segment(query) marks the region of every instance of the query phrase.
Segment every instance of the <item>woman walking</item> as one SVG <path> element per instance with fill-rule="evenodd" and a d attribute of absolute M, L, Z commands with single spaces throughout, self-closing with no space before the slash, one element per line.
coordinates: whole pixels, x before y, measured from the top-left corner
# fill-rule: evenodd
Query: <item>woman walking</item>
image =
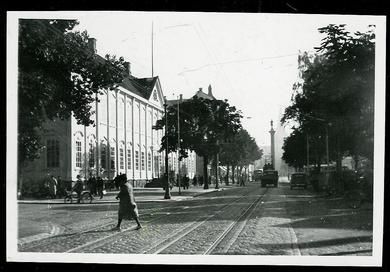
<path fill-rule="evenodd" d="M 136 205 L 134 197 L 133 190 L 132 186 L 127 182 L 127 178 L 125 177 L 122 179 L 120 179 L 120 191 L 116 198 L 120 200 L 119 205 L 118 217 L 118 221 L 117 226 L 112 230 L 120 230 L 121 228 L 121 223 L 123 219 L 128 220 L 135 219 L 137 226 L 136 228 L 137 230 L 143 227 L 140 224 L 137 205 Z"/>

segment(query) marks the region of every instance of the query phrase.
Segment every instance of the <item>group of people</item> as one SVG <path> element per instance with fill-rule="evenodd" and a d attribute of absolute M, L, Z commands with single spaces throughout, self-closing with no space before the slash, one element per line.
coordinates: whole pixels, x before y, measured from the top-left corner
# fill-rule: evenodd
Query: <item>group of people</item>
<path fill-rule="evenodd" d="M 95 196 L 99 196 L 101 200 L 102 199 L 104 194 L 103 195 L 104 187 L 104 182 L 102 178 L 103 177 L 95 177 L 95 176 L 90 174 L 90 176 L 88 180 L 87 181 L 87 187 L 91 194 Z"/>
<path fill-rule="evenodd" d="M 45 180 L 44 181 L 44 187 L 49 198 L 54 199 L 58 197 L 60 193 L 62 196 L 63 192 L 64 188 L 63 189 L 64 184 L 62 184 L 62 181 L 60 176 L 59 175 L 57 179 L 54 175 L 48 174 Z"/>

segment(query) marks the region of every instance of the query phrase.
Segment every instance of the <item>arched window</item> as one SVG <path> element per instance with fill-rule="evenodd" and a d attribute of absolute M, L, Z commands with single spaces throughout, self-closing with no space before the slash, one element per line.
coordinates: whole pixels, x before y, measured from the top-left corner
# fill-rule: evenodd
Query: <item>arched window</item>
<path fill-rule="evenodd" d="M 122 170 L 124 170 L 124 145 L 125 144 L 121 143 L 119 149 L 119 168 Z"/>
<path fill-rule="evenodd" d="M 147 167 L 148 171 L 149 171 L 153 170 L 151 169 L 152 165 L 152 158 L 151 151 L 149 151 L 147 155 Z"/>
<path fill-rule="evenodd" d="M 111 142 L 110 147 L 110 169 L 115 169 L 116 167 L 116 147 L 114 142 Z"/>
<path fill-rule="evenodd" d="M 139 170 L 139 150 L 138 152 L 139 147 L 139 145 L 136 151 L 135 149 L 135 169 L 138 170 Z"/>
<path fill-rule="evenodd" d="M 145 152 L 143 151 L 141 151 L 141 170 L 145 170 Z"/>
<path fill-rule="evenodd" d="M 107 167 L 107 146 L 106 141 L 102 140 L 100 146 L 100 152 L 101 168 L 102 168 L 106 169 Z"/>
<path fill-rule="evenodd" d="M 131 169 L 132 167 L 132 153 L 131 144 L 130 142 L 127 146 L 127 169 Z"/>
<path fill-rule="evenodd" d="M 83 137 L 84 137 L 82 133 L 80 132 L 76 132 L 75 136 L 75 152 L 76 157 L 75 160 L 77 169 L 82 167 L 82 159 L 83 141 Z"/>

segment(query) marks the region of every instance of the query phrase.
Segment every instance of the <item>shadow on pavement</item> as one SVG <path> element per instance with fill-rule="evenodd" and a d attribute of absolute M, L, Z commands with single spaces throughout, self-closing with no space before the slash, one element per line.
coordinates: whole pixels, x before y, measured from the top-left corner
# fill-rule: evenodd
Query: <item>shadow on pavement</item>
<path fill-rule="evenodd" d="M 308 248 L 329 247 L 330 246 L 343 245 L 351 243 L 372 242 L 372 236 L 356 236 L 354 237 L 338 238 L 325 240 L 315 241 L 310 242 L 298 243 L 299 248 L 301 249 Z M 270 244 L 257 244 L 256 247 L 267 249 L 271 250 L 276 248 L 280 250 L 281 249 L 287 249 L 291 248 L 291 243 L 283 243 L 275 244 L 277 243 L 274 243 Z M 372 250 L 368 250 L 369 253 Z M 333 253 L 329 255 L 335 255 Z"/>

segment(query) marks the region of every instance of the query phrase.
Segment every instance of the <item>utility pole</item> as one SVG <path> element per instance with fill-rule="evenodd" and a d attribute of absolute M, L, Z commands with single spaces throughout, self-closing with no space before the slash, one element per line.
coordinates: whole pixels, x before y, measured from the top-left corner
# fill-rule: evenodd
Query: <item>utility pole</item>
<path fill-rule="evenodd" d="M 326 124 L 326 155 L 327 165 L 329 168 L 329 149 L 328 134 L 328 124 Z"/>
<path fill-rule="evenodd" d="M 180 158 L 179 160 L 180 154 L 180 119 L 179 115 L 180 117 L 179 111 L 180 113 L 180 103 L 182 99 L 182 94 L 180 94 L 177 105 L 177 117 L 178 117 L 177 121 L 177 125 L 178 131 L 177 129 L 178 135 L 178 146 L 177 144 L 178 149 L 177 153 L 178 167 L 178 179 L 179 191 L 179 195 L 181 195 L 181 185 L 180 168 Z"/>
<path fill-rule="evenodd" d="M 309 136 L 307 133 L 306 138 L 307 153 L 307 169 L 309 173 Z"/>
<path fill-rule="evenodd" d="M 218 138 L 216 142 L 218 149 L 216 156 L 216 175 L 215 173 L 216 180 L 216 184 L 215 189 L 219 189 L 219 140 Z"/>
<path fill-rule="evenodd" d="M 154 75 L 154 68 L 153 66 L 154 62 L 153 57 L 154 59 L 154 50 L 153 45 L 154 41 L 153 26 L 153 20 L 152 23 L 152 28 L 151 47 L 152 47 L 151 50 L 151 58 L 152 64 L 151 62 L 152 66 L 151 64 L 152 68 L 152 78 Z"/>
<path fill-rule="evenodd" d="M 168 163 L 168 146 L 169 148 L 168 141 L 168 126 L 167 107 L 167 101 L 165 95 L 164 97 L 164 105 L 165 123 L 165 136 L 166 142 L 165 161 L 165 176 L 166 180 L 165 187 L 165 192 L 164 199 L 171 199 L 169 184 L 169 180 Z"/>

